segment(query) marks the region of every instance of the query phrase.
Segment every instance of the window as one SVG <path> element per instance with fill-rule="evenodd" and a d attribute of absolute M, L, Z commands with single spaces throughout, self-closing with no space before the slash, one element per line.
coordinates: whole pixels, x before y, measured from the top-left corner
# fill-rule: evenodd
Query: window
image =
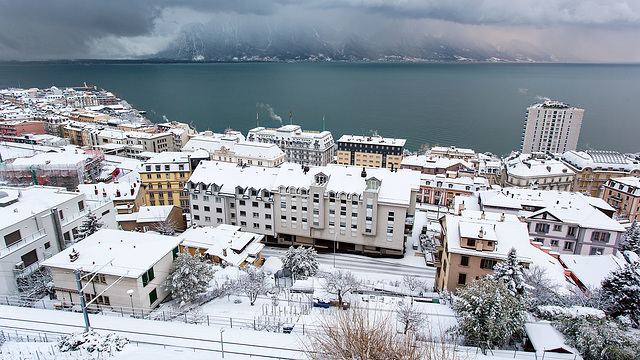
<path fill-rule="evenodd" d="M 574 236 L 575 238 L 576 234 L 577 227 L 569 227 L 568 230 L 567 235 L 570 236 Z"/>
<path fill-rule="evenodd" d="M 467 256 L 461 256 L 460 261 L 460 265 L 463 266 L 469 266 L 469 257 Z"/>
<path fill-rule="evenodd" d="M 245 206 L 246 203 L 245 200 L 240 200 L 239 203 L 240 206 Z"/>
<path fill-rule="evenodd" d="M 179 247 L 175 247 L 172 251 L 173 260 L 175 260 L 177 257 L 179 251 Z"/>
<path fill-rule="evenodd" d="M 205 216 L 205 222 L 211 222 L 211 217 L 207 216 Z"/>
<path fill-rule="evenodd" d="M 271 208 L 271 204 L 267 203 L 265 203 L 264 206 L 265 209 L 269 209 Z"/>
<path fill-rule="evenodd" d="M 149 297 L 150 305 L 152 305 L 156 300 L 157 302 L 158 297 L 157 296 L 157 292 L 155 288 L 149 293 Z"/>
<path fill-rule="evenodd" d="M 78 202 L 78 207 L 79 211 L 83 211 L 85 207 L 84 203 L 85 202 L 81 200 L 81 201 Z"/>
<path fill-rule="evenodd" d="M 64 219 L 64 214 L 62 210 L 59 210 L 59 216 L 61 220 Z"/>
<path fill-rule="evenodd" d="M 606 232 L 594 231 L 592 234 L 591 239 L 592 243 L 594 241 L 605 242 L 605 243 L 609 241 L 610 237 L 610 233 Z"/>
<path fill-rule="evenodd" d="M 590 250 L 590 255 L 600 255 L 604 254 L 604 248 L 598 247 L 591 247 Z"/>
<path fill-rule="evenodd" d="M 259 229 L 260 227 L 259 223 L 253 223 L 253 228 L 255 229 Z"/>
<path fill-rule="evenodd" d="M 265 225 L 265 230 L 271 230 L 272 228 L 272 226 L 270 225 Z"/>
<path fill-rule="evenodd" d="M 206 212 L 210 212 L 210 207 L 208 206 L 204 206 L 204 211 Z M 195 205 L 194 206 L 195 208 Z"/>
<path fill-rule="evenodd" d="M 539 233 L 548 233 L 549 231 L 550 226 L 549 224 L 541 223 L 537 223 L 535 227 L 535 231 Z"/>
<path fill-rule="evenodd" d="M 19 241 L 21 238 L 20 230 L 16 230 L 4 236 L 5 243 L 7 247 Z"/>
<path fill-rule="evenodd" d="M 191 198 L 193 199 L 191 200 L 198 200 L 198 195 L 196 194 L 192 194 Z"/>
<path fill-rule="evenodd" d="M 563 249 L 569 251 L 573 250 L 574 243 L 573 242 L 565 241 Z"/>
<path fill-rule="evenodd" d="M 552 240 L 554 239 L 550 240 L 550 246 L 557 246 L 559 245 L 559 241 L 557 240 Z"/>
<path fill-rule="evenodd" d="M 193 209 L 195 210 L 199 210 L 199 205 L 195 204 L 193 204 Z"/>
<path fill-rule="evenodd" d="M 245 217 L 246 217 L 246 211 L 240 211 L 240 216 Z"/>
<path fill-rule="evenodd" d="M 271 219 L 272 217 L 272 215 L 270 214 L 265 214 L 265 219 Z"/>
<path fill-rule="evenodd" d="M 469 238 L 468 240 L 467 238 L 467 246 L 475 247 L 476 240 L 474 239 Z"/>
<path fill-rule="evenodd" d="M 495 260 L 489 259 L 481 259 L 481 263 L 480 266 L 482 269 L 486 269 L 491 270 L 495 266 L 496 262 Z"/>
<path fill-rule="evenodd" d="M 144 273 L 142 275 L 142 279 L 143 287 L 145 287 L 149 282 L 153 280 L 155 276 L 154 275 L 153 267 L 152 267 Z"/>
<path fill-rule="evenodd" d="M 194 220 L 200 220 L 200 216 L 198 215 L 193 215 Z"/>
<path fill-rule="evenodd" d="M 562 225 L 554 225 L 553 230 L 556 231 L 561 231 L 562 229 Z"/>
<path fill-rule="evenodd" d="M 242 227 L 246 227 L 247 224 L 246 221 L 241 221 L 240 224 Z"/>
<path fill-rule="evenodd" d="M 258 202 L 254 202 L 256 201 L 252 202 L 252 207 L 258 207 L 258 205 L 259 207 Z"/>
<path fill-rule="evenodd" d="M 50 242 L 46 242 L 44 245 L 44 247 L 45 249 L 49 249 L 51 246 Z"/>
<path fill-rule="evenodd" d="M 206 195 L 203 195 L 203 200 L 205 201 L 209 201 L 210 197 Z"/>
<path fill-rule="evenodd" d="M 467 275 L 463 273 L 459 273 L 458 280 L 458 285 L 465 285 L 466 283 L 466 279 Z"/>
<path fill-rule="evenodd" d="M 253 218 L 259 218 L 259 213 L 257 212 L 253 212 Z"/>
<path fill-rule="evenodd" d="M 217 223 L 219 224 L 223 223 L 223 219 L 221 218 L 217 218 Z"/>
<path fill-rule="evenodd" d="M 220 203 L 221 202 L 221 198 L 220 197 L 216 197 L 215 200 L 216 203 Z"/>
<path fill-rule="evenodd" d="M 23 261 L 25 267 L 27 267 L 37 262 L 38 260 L 37 254 L 35 249 L 21 256 L 21 260 Z"/>
<path fill-rule="evenodd" d="M 216 213 L 222 213 L 222 208 L 216 208 Z"/>

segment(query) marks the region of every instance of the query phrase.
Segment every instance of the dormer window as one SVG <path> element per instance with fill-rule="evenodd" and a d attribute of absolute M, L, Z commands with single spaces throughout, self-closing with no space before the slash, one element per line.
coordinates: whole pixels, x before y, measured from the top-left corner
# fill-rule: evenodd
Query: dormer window
<path fill-rule="evenodd" d="M 326 183 L 327 181 L 327 176 L 324 174 L 320 173 L 315 176 L 315 181 L 318 185 L 322 185 Z"/>
<path fill-rule="evenodd" d="M 380 186 L 380 182 L 378 179 L 372 178 L 368 180 L 367 181 L 367 189 L 370 190 L 377 190 Z"/>

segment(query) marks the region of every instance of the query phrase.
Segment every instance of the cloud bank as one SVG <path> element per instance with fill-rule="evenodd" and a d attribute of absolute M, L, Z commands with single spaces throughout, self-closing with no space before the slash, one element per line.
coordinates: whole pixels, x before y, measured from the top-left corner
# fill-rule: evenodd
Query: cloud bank
<path fill-rule="evenodd" d="M 152 55 L 166 48 L 184 26 L 195 23 L 205 24 L 231 18 L 240 21 L 258 18 L 279 26 L 288 26 L 299 21 L 339 32 L 348 32 L 363 37 L 375 37 L 382 33 L 388 42 L 399 42 L 417 34 L 452 34 L 462 39 L 481 40 L 494 44 L 517 40 L 531 43 L 543 50 L 563 57 L 592 61 L 640 61 L 640 50 L 636 44 L 640 34 L 640 1 L 593 0 L 589 1 L 569 0 L 279 0 L 254 0 L 234 1 L 224 0 L 106 1 L 86 0 L 82 1 L 0 0 L 0 60 L 30 60 L 88 58 L 127 58 Z"/>

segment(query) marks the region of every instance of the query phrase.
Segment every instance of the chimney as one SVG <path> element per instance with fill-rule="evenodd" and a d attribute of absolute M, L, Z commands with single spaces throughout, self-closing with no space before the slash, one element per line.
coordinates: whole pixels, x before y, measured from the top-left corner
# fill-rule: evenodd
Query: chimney
<path fill-rule="evenodd" d="M 481 215 L 481 219 L 484 220 L 486 218 L 484 210 Z"/>
<path fill-rule="evenodd" d="M 484 234 L 483 227 L 481 227 L 479 231 L 478 237 L 481 238 L 483 238 L 483 232 Z"/>
<path fill-rule="evenodd" d="M 94 186 L 94 194 L 97 195 L 98 195 L 99 191 L 98 192 L 97 186 Z"/>
<path fill-rule="evenodd" d="M 105 197 L 106 199 L 107 195 L 106 190 L 103 189 L 103 195 L 102 193 L 103 197 Z"/>
<path fill-rule="evenodd" d="M 79 253 L 73 248 L 71 253 L 70 254 L 69 252 L 70 262 L 74 262 L 78 259 L 79 255 Z"/>
<path fill-rule="evenodd" d="M 135 189 L 135 187 L 131 187 L 130 192 L 131 195 L 134 195 Z"/>
<path fill-rule="evenodd" d="M 121 195 L 121 193 L 119 189 L 117 189 L 116 192 L 116 197 L 120 197 Z"/>
<path fill-rule="evenodd" d="M 367 174 L 364 166 L 361 173 L 361 176 L 362 178 L 366 178 Z"/>
<path fill-rule="evenodd" d="M 223 250 L 223 256 L 225 256 L 226 258 L 227 254 L 227 250 L 225 247 Z"/>
<path fill-rule="evenodd" d="M 500 219 L 501 222 L 504 222 L 505 220 L 505 213 L 502 213 Z"/>

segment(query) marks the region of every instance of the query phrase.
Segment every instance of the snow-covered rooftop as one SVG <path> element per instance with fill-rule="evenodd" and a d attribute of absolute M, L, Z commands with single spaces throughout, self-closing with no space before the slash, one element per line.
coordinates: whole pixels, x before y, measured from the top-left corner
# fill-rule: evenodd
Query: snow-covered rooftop
<path fill-rule="evenodd" d="M 624 171 L 628 172 L 636 169 L 640 169 L 640 162 L 629 158 L 622 154 L 616 151 L 595 150 L 577 151 L 572 150 L 562 154 L 562 160 L 579 170 L 590 168 L 594 170 L 619 171 Z"/>
<path fill-rule="evenodd" d="M 181 163 L 188 163 L 189 154 L 182 152 L 163 152 L 161 153 L 153 153 L 153 156 L 144 163 L 148 165 L 151 164 L 158 164 Z"/>
<path fill-rule="evenodd" d="M 137 214 L 137 223 L 143 223 L 154 222 L 165 221 L 175 206 L 173 205 L 163 205 L 161 206 L 146 206 L 140 207 L 139 211 Z"/>
<path fill-rule="evenodd" d="M 132 184 L 124 182 L 119 182 L 105 183 L 102 182 L 94 184 L 78 184 L 78 191 L 90 197 L 105 197 L 114 200 L 135 200 L 139 194 L 140 188 L 140 184 L 134 183 Z"/>
<path fill-rule="evenodd" d="M 585 285 L 591 287 L 599 287 L 602 281 L 612 272 L 624 267 L 625 261 L 613 255 L 586 256 L 578 255 L 569 255 L 561 254 L 560 259 L 569 270 Z"/>
<path fill-rule="evenodd" d="M 25 188 L 0 187 L 0 192 L 6 193 L 12 199 L 17 199 L 16 202 L 9 203 L 0 208 L 0 219 L 2 219 L 0 229 L 17 223 L 53 207 L 57 207 L 62 203 L 77 197 L 81 194 L 67 191 L 64 188 L 39 186 L 32 186 Z"/>
<path fill-rule="evenodd" d="M 226 262 L 235 266 L 239 266 L 250 257 L 255 257 L 264 248 L 264 244 L 260 243 L 264 236 L 259 234 L 240 231 L 241 227 L 227 224 L 222 224 L 215 228 L 207 227 L 192 228 L 188 229 L 180 236 L 183 240 L 182 245 L 186 247 L 205 249 L 207 254 L 218 257 Z"/>
<path fill-rule="evenodd" d="M 149 233 L 130 232 L 118 230 L 102 229 L 43 262 L 43 266 L 74 270 L 79 269 L 89 272 L 100 269 L 99 273 L 102 274 L 132 278 L 138 278 L 162 258 L 178 246 L 181 241 L 181 238 Z M 69 255 L 74 250 L 80 255 L 76 261 L 71 262 Z"/>
<path fill-rule="evenodd" d="M 384 138 L 380 136 L 372 136 L 342 135 L 338 141 L 340 143 L 355 143 L 359 144 L 380 145 L 393 146 L 402 147 L 406 144 L 406 139 L 390 138 Z"/>
<path fill-rule="evenodd" d="M 576 173 L 563 163 L 557 160 L 545 157 L 541 157 L 540 154 L 521 154 L 518 156 L 505 159 L 505 165 L 507 173 L 511 176 L 515 176 L 521 178 L 556 177 L 557 176 L 572 176 Z"/>

